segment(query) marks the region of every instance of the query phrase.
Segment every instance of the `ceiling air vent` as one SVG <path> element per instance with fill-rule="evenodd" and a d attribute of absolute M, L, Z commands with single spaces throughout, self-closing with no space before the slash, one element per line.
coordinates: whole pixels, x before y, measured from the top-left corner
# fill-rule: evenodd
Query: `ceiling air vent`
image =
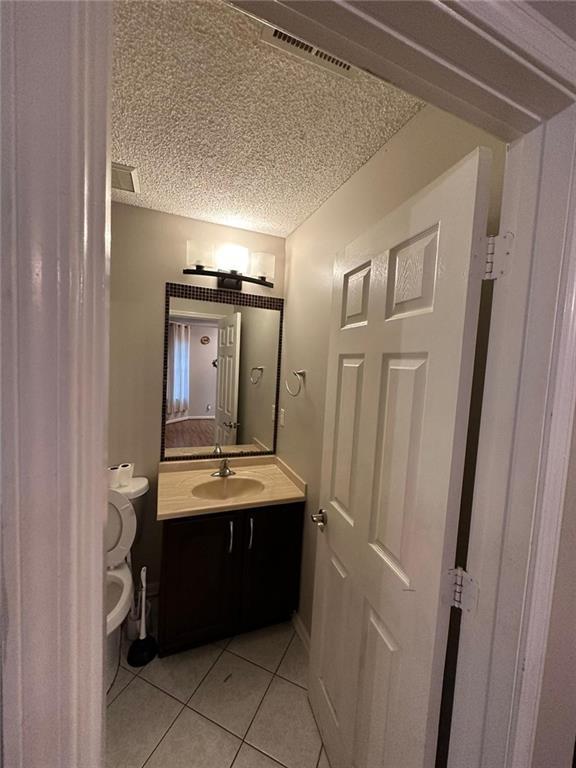
<path fill-rule="evenodd" d="M 342 76 L 349 78 L 355 77 L 355 69 L 348 63 L 306 42 L 301 40 L 270 26 L 265 26 L 262 31 L 261 40 L 266 43 L 281 50 L 289 52 L 301 58 Z"/>
<path fill-rule="evenodd" d="M 135 167 L 112 162 L 111 182 L 112 188 L 125 192 L 138 193 L 140 192 L 140 186 L 137 172 Z"/>

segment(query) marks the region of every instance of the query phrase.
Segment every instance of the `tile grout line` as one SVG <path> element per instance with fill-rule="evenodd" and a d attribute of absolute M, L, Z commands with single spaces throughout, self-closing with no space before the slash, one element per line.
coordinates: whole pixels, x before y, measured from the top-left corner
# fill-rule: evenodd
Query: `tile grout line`
<path fill-rule="evenodd" d="M 298 686 L 304 690 L 308 692 L 308 687 L 296 682 L 281 674 L 277 671 L 275 675 L 286 681 Z M 297 638 L 301 641 L 295 629 L 287 649 L 278 667 L 278 671 L 279 670 L 285 657 L 290 649 L 296 638 Z M 309 652 L 308 654 L 308 663 L 309 661 Z"/>
<path fill-rule="evenodd" d="M 307 701 L 311 716 L 314 721 L 317 731 L 320 737 L 321 744 L 317 760 L 316 761 L 316 768 L 320 767 L 319 766 L 320 760 L 322 756 L 322 752 L 324 745 L 318 723 L 314 714 L 308 698 L 308 689 L 298 685 L 298 684 L 278 674 L 278 672 L 285 657 L 286 656 L 291 645 L 298 633 L 294 630 L 292 637 L 277 667 L 277 671 L 273 674 L 273 678 L 278 678 L 283 681 L 295 685 L 305 691 L 307 695 Z M 281 765 L 285 765 L 279 761 L 275 758 L 273 758 L 265 753 L 262 753 L 279 763 Z M 258 708 L 259 710 L 263 700 L 263 698 L 260 705 Z M 247 742 L 247 743 L 254 748 L 256 748 Z M 284 768 L 288 768 L 286 765 Z"/>
<path fill-rule="evenodd" d="M 282 680 L 282 681 L 290 683 L 296 686 L 305 691 L 308 692 L 308 688 L 305 686 L 292 680 L 291 679 L 279 674 L 275 674 L 275 676 Z"/>
<path fill-rule="evenodd" d="M 238 749 L 229 768 L 233 768 L 233 765 L 237 758 L 242 745 L 246 744 L 253 749 L 268 758 L 273 760 L 284 768 L 289 768 L 275 758 L 272 758 L 245 740 L 247 734 L 275 677 L 279 677 L 276 673 L 232 651 L 228 651 L 228 646 L 222 648 L 222 652 L 196 688 L 185 706 L 196 714 L 240 740 Z M 254 665 L 271 676 L 260 701 L 243 737 L 231 731 L 227 727 L 216 721 L 204 713 L 194 708 L 191 703 L 192 699 L 212 669 L 225 652 L 227 652 L 246 663 Z M 295 634 L 293 630 L 292 636 L 288 642 L 277 663 L 274 669 L 279 669 L 293 641 Z"/>
<path fill-rule="evenodd" d="M 243 745 L 245 745 L 267 759 L 270 760 L 281 768 L 288 768 L 285 764 L 274 758 L 257 748 L 247 742 L 242 741 L 239 749 L 234 759 L 235 762 L 241 749 Z M 234 768 L 234 763 L 228 768 Z"/>
<path fill-rule="evenodd" d="M 318 722 L 314 713 L 312 707 L 310 703 L 309 696 L 307 696 L 307 702 L 310 713 L 315 724 L 317 730 L 320 737 L 321 744 L 318 757 L 317 767 L 318 767 L 322 753 L 322 750 L 324 746 L 320 729 L 318 725 Z"/>
<path fill-rule="evenodd" d="M 112 704 L 119 696 L 132 682 L 135 676 L 136 675 L 132 674 L 131 679 L 124 685 L 122 689 L 115 694 L 115 696 L 108 701 L 108 697 L 112 691 L 113 686 L 111 687 L 109 692 L 106 695 L 105 708 L 108 709 Z M 123 671 L 128 671 L 124 668 L 122 667 Z"/>
<path fill-rule="evenodd" d="M 213 643 L 219 652 L 184 703 L 174 695 L 158 685 L 140 676 L 149 665 L 144 665 L 135 673 L 132 668 L 121 665 L 125 671 L 132 675 L 132 678 L 110 703 L 108 707 L 121 696 L 133 683 L 136 677 L 172 699 L 179 704 L 179 709 L 176 715 L 150 754 L 142 764 L 140 768 L 145 768 L 180 716 L 187 709 L 240 741 L 229 768 L 233 768 L 237 760 L 243 744 L 247 744 L 249 748 L 253 749 L 258 753 L 271 760 L 281 768 L 290 768 L 279 760 L 263 751 L 246 740 L 248 734 L 261 709 L 265 699 L 275 679 L 295 686 L 301 690 L 307 692 L 307 688 L 280 674 L 279 670 L 295 640 L 297 634 L 292 627 L 291 636 L 273 671 L 229 648 L 235 637 L 230 638 L 224 647 Z M 254 666 L 270 675 L 270 679 L 255 711 L 242 738 L 227 728 L 194 708 L 191 704 L 192 699 L 213 669 L 222 658 L 225 652 L 229 653 L 239 659 Z M 320 736 L 321 744 L 317 760 L 314 765 L 318 768 L 322 756 L 323 742 Z M 317 729 L 316 717 L 311 713 Z"/>
<path fill-rule="evenodd" d="M 242 739 L 242 745 L 244 743 L 260 752 L 266 756 L 274 760 L 286 768 L 286 766 L 275 758 L 259 750 L 253 745 L 246 741 L 246 738 L 260 710 L 268 692 L 274 680 L 277 676 L 276 672 L 280 667 L 285 657 L 292 642 L 296 630 L 292 630 L 292 636 L 287 644 L 285 649 L 280 658 L 274 672 L 272 672 L 272 676 L 269 683 L 251 720 Z"/>
<path fill-rule="evenodd" d="M 175 723 L 187 706 L 186 702 L 183 704 L 179 700 L 172 696 L 177 701 L 182 705 L 176 716 L 170 724 L 150 754 L 146 759 L 140 768 L 145 768 L 145 767 L 166 737 Z M 220 648 L 220 652 L 209 667 L 208 669 L 195 688 L 190 698 L 192 697 L 223 653 L 224 649 Z M 172 695 L 167 693 L 163 691 L 167 695 Z M 159 690 L 163 690 L 156 686 Z M 146 683 L 148 681 L 147 681 L 142 678 Z"/>
<path fill-rule="evenodd" d="M 247 735 L 258 713 L 267 694 L 269 689 L 273 682 L 276 675 L 276 671 L 265 670 L 272 675 L 271 676 L 270 680 L 254 714 L 246 730 L 244 737 L 242 739 L 243 744 Z M 291 637 L 275 668 L 277 670 L 280 666 L 289 647 L 292 641 Z"/>
<path fill-rule="evenodd" d="M 141 768 L 145 768 L 154 754 L 169 732 L 186 707 L 185 703 L 180 709 L 154 748 L 142 764 Z"/>
<path fill-rule="evenodd" d="M 275 671 L 265 667 L 263 665 L 248 658 L 235 651 L 231 650 L 227 647 L 224 650 L 241 659 L 249 662 L 253 664 L 263 670 L 273 675 L 277 674 Z M 285 651 L 284 651 L 276 669 L 278 669 L 280 664 L 281 664 L 288 649 L 292 642 L 292 637 Z"/>
<path fill-rule="evenodd" d="M 223 730 L 227 733 L 242 741 L 242 737 L 235 733 L 225 726 L 209 717 L 205 714 L 195 709 L 190 705 L 186 703 L 185 707 L 200 717 L 206 720 L 212 724 Z"/>
<path fill-rule="evenodd" d="M 185 702 L 183 702 L 174 695 L 155 683 L 148 680 L 144 678 L 140 678 L 139 676 L 134 676 L 134 679 L 138 678 L 142 682 L 154 688 L 175 701 L 179 704 L 185 706 Z M 130 685 L 135 681 L 133 680 L 127 685 Z"/>
<path fill-rule="evenodd" d="M 198 690 L 209 674 L 225 652 L 225 649 L 218 646 L 216 646 L 220 648 L 220 651 L 216 657 L 198 683 L 185 703 L 187 707 L 190 701 Z"/>

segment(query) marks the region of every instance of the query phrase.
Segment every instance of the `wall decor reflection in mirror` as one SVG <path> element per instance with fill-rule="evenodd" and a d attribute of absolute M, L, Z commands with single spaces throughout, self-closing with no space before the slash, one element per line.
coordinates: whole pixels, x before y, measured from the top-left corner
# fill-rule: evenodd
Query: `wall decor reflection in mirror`
<path fill-rule="evenodd" d="M 165 331 L 161 461 L 211 457 L 219 444 L 223 455 L 268 454 L 276 451 L 277 416 L 283 312 L 283 299 L 172 283 L 167 283 L 166 289 Z"/>

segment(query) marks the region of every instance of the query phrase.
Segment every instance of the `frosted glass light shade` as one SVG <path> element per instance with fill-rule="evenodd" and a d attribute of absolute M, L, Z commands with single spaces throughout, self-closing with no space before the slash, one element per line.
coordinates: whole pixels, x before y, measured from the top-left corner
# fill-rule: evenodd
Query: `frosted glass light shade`
<path fill-rule="evenodd" d="M 273 254 L 261 252 L 252 252 L 251 257 L 250 274 L 255 277 L 264 276 L 270 281 L 273 281 L 275 270 L 275 257 Z"/>
<path fill-rule="evenodd" d="M 220 270 L 227 271 L 234 270 L 243 274 L 248 274 L 250 265 L 250 253 L 248 248 L 232 243 L 226 243 L 215 247 L 215 258 L 216 268 Z"/>

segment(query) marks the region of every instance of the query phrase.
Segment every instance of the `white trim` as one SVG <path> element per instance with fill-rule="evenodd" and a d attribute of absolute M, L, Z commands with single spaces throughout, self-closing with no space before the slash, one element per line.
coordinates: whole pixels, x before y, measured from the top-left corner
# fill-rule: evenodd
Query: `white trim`
<path fill-rule="evenodd" d="M 463 616 L 460 635 L 459 661 L 457 670 L 451 744 L 448 764 L 450 768 L 477 768 L 481 763 L 486 720 L 490 720 L 491 750 L 501 756 L 505 751 L 508 713 L 511 708 L 517 640 L 521 617 L 508 612 L 508 626 L 516 629 L 500 640 L 500 655 L 503 659 L 497 680 L 500 688 L 496 704 L 498 716 L 492 718 L 492 705 L 488 706 L 489 684 L 493 660 L 492 649 L 507 517 L 507 507 L 510 503 L 510 480 L 518 438 L 529 450 L 529 457 L 536 464 L 539 456 L 538 437 L 529 440 L 517 430 L 515 412 L 518 405 L 533 257 L 534 222 L 542 151 L 542 128 L 509 149 L 507 159 L 500 230 L 517 232 L 513 255 L 504 276 L 499 276 L 494 284 L 494 294 L 475 482 L 469 549 L 466 569 L 480 585 L 480 598 L 477 611 Z M 526 398 L 534 409 L 529 425 L 537 427 L 537 417 L 543 410 L 534 407 L 540 392 L 531 388 Z M 514 600 L 521 606 L 524 577 L 520 574 L 519 581 L 506 604 Z M 535 486 L 525 481 L 524 486 L 528 499 Z M 521 524 L 529 533 L 530 526 L 525 514 Z M 494 759 L 493 765 L 503 765 L 503 759 Z"/>
<path fill-rule="evenodd" d="M 307 652 L 310 653 L 311 644 L 311 640 L 310 635 L 303 622 L 299 614 L 300 613 L 295 612 L 292 617 L 292 623 L 295 631 L 301 640 Z"/>
<path fill-rule="evenodd" d="M 564 225 L 559 234 L 562 241 L 557 310 L 555 320 L 555 351 L 551 377 L 551 385 L 546 410 L 550 415 L 545 434 L 545 443 L 539 475 L 539 492 L 535 512 L 534 538 L 535 544 L 525 608 L 524 634 L 519 661 L 523 673 L 519 678 L 519 693 L 511 740 L 510 768 L 523 768 L 531 763 L 534 745 L 549 628 L 572 439 L 576 401 L 576 118 L 576 108 L 572 108 L 568 130 L 572 140 L 571 161 L 566 163 L 569 173 L 568 196 L 554 199 L 554 205 L 560 206 L 563 213 Z"/>
<path fill-rule="evenodd" d="M 2 164 L 1 361 L 2 373 L 2 581 L 0 614 L 2 641 L 2 761 L 11 768 L 72 767 L 101 768 L 103 761 L 104 543 L 107 489 L 105 474 L 108 406 L 108 321 L 109 209 L 108 88 L 110 3 L 57 3 L 1 2 L 2 66 Z"/>
<path fill-rule="evenodd" d="M 181 416 L 183 417 L 167 418 L 166 421 L 166 425 L 185 421 L 189 420 L 192 417 L 186 416 Z"/>
<path fill-rule="evenodd" d="M 492 95 L 499 101 L 509 106 L 536 122 L 540 122 L 542 116 L 528 109 L 517 101 L 507 96 L 489 85 L 489 81 L 483 81 L 466 71 L 460 66 L 454 64 L 446 58 L 438 55 L 432 51 L 407 37 L 391 27 L 379 21 L 348 0 L 332 0 L 349 12 L 362 19 L 368 24 L 377 28 L 394 38 L 408 48 L 413 50 L 426 57 L 431 61 L 441 66 L 450 72 L 463 78 L 472 84 Z M 438 2 L 437 7 L 446 12 L 445 7 Z"/>
<path fill-rule="evenodd" d="M 167 419 L 166 422 L 167 425 L 179 422 L 191 420 L 214 420 L 216 416 L 186 416 L 182 417 L 178 417 L 173 419 Z"/>
<path fill-rule="evenodd" d="M 550 437 L 549 413 L 558 411 L 569 442 L 571 437 L 571 403 L 554 405 L 551 398 L 556 362 L 551 352 L 559 310 L 558 291 L 562 283 L 566 223 L 572 224 L 569 202 L 576 131 L 576 107 L 571 108 L 511 147 L 505 185 L 501 229 L 516 231 L 514 252 L 505 274 L 496 280 L 479 449 L 467 570 L 481 583 L 478 612 L 465 615 L 462 620 L 449 767 L 486 768 L 512 765 L 510 751 L 518 724 L 516 710 L 526 674 L 530 674 L 521 639 L 529 615 L 539 623 L 549 621 L 541 604 L 535 614 L 526 610 L 525 597 L 532 571 L 531 553 L 541 549 L 537 531 L 541 519 L 545 537 L 554 536 L 562 514 L 562 505 L 549 505 L 545 512 L 540 506 L 541 486 L 540 478 L 546 466 L 546 450 Z M 545 651 L 545 637 L 530 650 L 536 666 L 542 662 Z M 556 470 L 568 460 L 565 440 L 553 460 Z M 539 696 L 533 684 L 526 695 L 536 717 Z M 551 585 L 534 574 L 541 585 L 543 601 L 551 601 Z M 523 722 L 528 712 L 518 712 Z M 514 768 L 530 764 L 521 760 Z M 547 557 L 548 568 L 554 567 Z"/>
<path fill-rule="evenodd" d="M 576 86 L 576 41 L 564 33 L 545 17 L 524 1 L 508 0 L 504 2 L 478 2 L 478 0 L 461 0 L 458 4 L 468 15 L 485 24 L 497 35 L 503 36 L 508 41 L 536 61 L 541 63 L 569 83 Z M 488 32 L 490 40 L 495 40 Z"/>
<path fill-rule="evenodd" d="M 169 314 L 170 319 L 174 318 L 179 319 L 197 321 L 199 325 L 201 321 L 205 321 L 206 326 L 217 327 L 219 321 L 227 316 L 223 314 L 217 314 L 201 313 L 193 311 L 170 309 Z"/>

